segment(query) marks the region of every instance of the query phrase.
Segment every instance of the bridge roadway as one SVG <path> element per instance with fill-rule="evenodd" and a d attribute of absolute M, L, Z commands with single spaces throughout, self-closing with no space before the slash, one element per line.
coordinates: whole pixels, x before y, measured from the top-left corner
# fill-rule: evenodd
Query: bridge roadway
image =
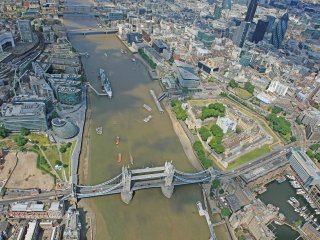
<path fill-rule="evenodd" d="M 84 29 L 80 29 L 68 30 L 67 33 L 69 35 L 90 35 L 107 34 L 111 34 L 119 32 L 117 28 L 86 28 Z"/>

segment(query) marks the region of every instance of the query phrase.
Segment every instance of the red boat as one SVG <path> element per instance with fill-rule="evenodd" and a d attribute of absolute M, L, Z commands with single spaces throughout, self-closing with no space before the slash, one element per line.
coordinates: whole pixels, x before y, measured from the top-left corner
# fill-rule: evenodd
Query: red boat
<path fill-rule="evenodd" d="M 117 146 L 120 142 L 120 137 L 118 135 L 116 138 L 115 144 L 116 143 Z"/>

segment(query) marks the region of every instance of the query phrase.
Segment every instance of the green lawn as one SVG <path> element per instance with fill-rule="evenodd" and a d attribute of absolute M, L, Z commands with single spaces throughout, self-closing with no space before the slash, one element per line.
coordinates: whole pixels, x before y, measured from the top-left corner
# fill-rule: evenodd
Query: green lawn
<path fill-rule="evenodd" d="M 259 148 L 257 148 L 241 156 L 229 164 L 227 168 L 229 170 L 236 167 L 246 163 L 257 158 L 270 152 L 270 147 L 267 143 Z"/>
<path fill-rule="evenodd" d="M 53 167 L 55 167 L 55 164 L 56 160 L 59 160 L 59 154 L 58 149 L 56 145 L 50 145 L 52 146 L 48 146 L 46 150 L 44 151 L 47 158 L 52 166 Z M 61 179 L 65 179 L 63 177 L 62 171 L 56 170 L 56 171 Z"/>
<path fill-rule="evenodd" d="M 73 141 L 71 147 L 67 148 L 67 151 L 64 153 L 62 153 L 62 160 L 63 164 L 65 164 L 68 166 L 65 168 L 66 176 L 67 174 L 67 179 L 69 178 L 70 174 L 70 170 L 71 158 L 76 142 L 77 141 Z"/>
<path fill-rule="evenodd" d="M 236 94 L 236 95 L 245 100 L 250 99 L 248 98 L 252 97 L 252 94 L 247 91 L 247 90 L 240 88 L 236 88 L 234 89 Z"/>
<path fill-rule="evenodd" d="M 43 134 L 31 133 L 27 136 L 25 137 L 28 138 L 30 140 L 38 141 L 39 143 L 39 145 L 46 145 L 50 144 L 50 142 L 47 136 Z"/>

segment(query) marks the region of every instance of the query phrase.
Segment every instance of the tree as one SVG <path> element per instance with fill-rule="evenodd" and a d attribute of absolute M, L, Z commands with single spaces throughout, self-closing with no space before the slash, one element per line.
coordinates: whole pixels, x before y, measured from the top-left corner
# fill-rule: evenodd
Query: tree
<path fill-rule="evenodd" d="M 72 146 L 72 144 L 73 143 L 69 142 L 66 144 L 67 148 L 68 148 Z"/>
<path fill-rule="evenodd" d="M 210 130 L 214 137 L 215 136 L 219 138 L 222 138 L 224 134 L 223 135 L 223 131 L 217 124 L 213 124 L 210 129 Z"/>
<path fill-rule="evenodd" d="M 221 215 L 224 217 L 228 217 L 231 213 L 230 209 L 226 207 L 225 207 L 221 209 Z"/>
<path fill-rule="evenodd" d="M 66 146 L 61 146 L 59 150 L 61 153 L 65 153 L 67 149 Z"/>
<path fill-rule="evenodd" d="M 234 80 L 232 80 L 234 79 L 230 80 L 228 85 L 232 88 L 237 88 L 238 87 L 238 83 Z"/>
<path fill-rule="evenodd" d="M 317 151 L 320 146 L 320 144 L 318 143 L 314 144 L 313 143 L 310 147 L 311 150 L 313 151 Z"/>
<path fill-rule="evenodd" d="M 249 82 L 246 82 L 244 88 L 245 86 L 245 88 L 249 93 L 253 94 L 254 90 L 254 87 L 251 82 L 247 81 Z"/>
<path fill-rule="evenodd" d="M 201 138 L 203 141 L 207 141 L 207 140 L 211 135 L 211 133 L 207 127 L 202 127 L 199 129 L 199 133 L 201 137 Z"/>
<path fill-rule="evenodd" d="M 211 186 L 214 190 L 215 189 L 219 188 L 221 183 L 220 179 L 214 179 L 212 182 Z"/>
<path fill-rule="evenodd" d="M 219 192 L 219 194 L 224 194 L 224 189 L 220 189 Z"/>
<path fill-rule="evenodd" d="M 241 133 L 241 128 L 240 127 L 236 127 L 236 133 L 239 134 Z"/>
<path fill-rule="evenodd" d="M 312 149 L 311 151 L 310 149 L 306 151 L 306 153 L 309 157 L 309 158 L 313 159 L 314 157 L 314 153 L 313 155 Z"/>
<path fill-rule="evenodd" d="M 30 134 L 30 130 L 26 128 L 22 128 L 20 129 L 20 133 L 22 136 L 26 136 Z"/>
<path fill-rule="evenodd" d="M 277 114 L 283 111 L 283 109 L 282 108 L 277 106 L 273 106 L 272 109 L 272 113 Z"/>
<path fill-rule="evenodd" d="M 290 140 L 291 142 L 295 142 L 297 140 L 295 136 L 291 136 Z"/>
<path fill-rule="evenodd" d="M 0 126 L 0 137 L 3 138 L 7 137 L 8 135 L 8 133 L 7 128 L 6 130 L 4 126 Z"/>
<path fill-rule="evenodd" d="M 20 148 L 21 147 L 25 145 L 28 141 L 26 138 L 20 135 L 19 135 L 15 137 L 14 140 L 17 144 Z"/>
<path fill-rule="evenodd" d="M 314 156 L 314 158 L 318 161 L 320 161 L 320 153 L 316 153 Z"/>
<path fill-rule="evenodd" d="M 60 166 L 64 165 L 63 164 L 60 160 L 56 160 L 55 163 L 55 165 Z"/>

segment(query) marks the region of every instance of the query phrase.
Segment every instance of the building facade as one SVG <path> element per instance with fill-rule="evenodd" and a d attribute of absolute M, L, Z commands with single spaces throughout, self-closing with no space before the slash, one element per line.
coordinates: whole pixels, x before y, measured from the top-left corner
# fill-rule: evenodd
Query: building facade
<path fill-rule="evenodd" d="M 284 39 L 287 29 L 288 25 L 289 17 L 288 13 L 285 13 L 278 21 L 272 33 L 271 42 L 272 45 L 277 48 L 280 48 Z"/>
<path fill-rule="evenodd" d="M 250 22 L 242 21 L 235 34 L 233 37 L 233 41 L 235 45 L 242 48 L 246 39 L 250 25 Z"/>
<path fill-rule="evenodd" d="M 18 20 L 18 24 L 21 40 L 24 42 L 32 42 L 34 41 L 34 37 L 33 34 L 30 20 Z"/>
<path fill-rule="evenodd" d="M 258 2 L 258 0 L 251 0 L 249 4 L 245 19 L 246 22 L 252 22 L 257 8 Z"/>
<path fill-rule="evenodd" d="M 264 20 L 260 20 L 262 19 L 258 20 L 258 22 L 256 26 L 255 32 L 253 34 L 253 42 L 257 43 L 262 40 L 263 40 L 265 34 L 268 26 L 268 22 Z"/>
<path fill-rule="evenodd" d="M 290 165 L 292 168 L 297 174 L 300 180 L 305 188 L 309 188 L 313 185 L 319 185 L 320 183 L 320 171 L 319 169 L 311 159 L 307 156 L 305 152 L 296 149 L 292 149 L 291 153 L 289 155 L 289 161 Z"/>

